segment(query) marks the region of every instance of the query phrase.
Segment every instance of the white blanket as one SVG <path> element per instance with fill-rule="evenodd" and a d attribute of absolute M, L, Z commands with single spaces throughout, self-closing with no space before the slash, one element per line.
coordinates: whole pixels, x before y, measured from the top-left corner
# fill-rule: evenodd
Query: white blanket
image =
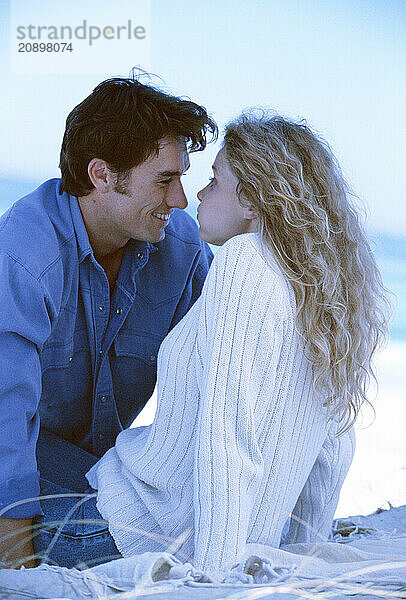
<path fill-rule="evenodd" d="M 378 511 L 372 515 L 352 517 L 335 521 L 332 541 L 315 544 L 290 544 L 278 549 L 249 543 L 241 562 L 233 567 L 222 581 L 213 581 L 188 563 L 183 564 L 168 553 L 146 553 L 129 558 L 117 560 L 82 571 L 45 565 L 32 569 L 9 570 L 0 570 L 0 598 L 59 598 L 99 600 L 103 598 L 149 598 L 173 600 L 182 599 L 206 599 L 230 597 L 234 599 L 267 598 L 274 600 L 304 597 L 323 598 L 325 592 L 338 591 L 334 598 L 344 598 L 351 592 L 351 598 L 406 598 L 406 505 L 386 511 Z"/>

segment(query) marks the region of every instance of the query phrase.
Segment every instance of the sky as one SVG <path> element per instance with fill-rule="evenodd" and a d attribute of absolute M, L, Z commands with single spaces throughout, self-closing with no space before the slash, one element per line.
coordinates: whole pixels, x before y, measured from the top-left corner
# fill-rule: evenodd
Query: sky
<path fill-rule="evenodd" d="M 292 118 L 303 118 L 330 143 L 350 183 L 367 210 L 367 228 L 406 238 L 406 211 L 404 197 L 406 186 L 406 146 L 404 138 L 406 129 L 406 2 L 399 0 L 221 0 L 197 0 L 188 3 L 178 0 L 125 0 L 113 2 L 105 0 L 72 0 L 68 3 L 39 0 L 0 0 L 0 66 L 2 85 L 0 100 L 0 177 L 40 182 L 58 175 L 59 152 L 67 114 L 102 80 L 112 76 L 127 76 L 133 66 L 139 65 L 157 76 L 150 81 L 170 92 L 188 97 L 205 106 L 218 122 L 220 129 L 243 109 L 254 106 L 266 107 Z M 18 56 L 27 61 L 26 74 L 13 71 L 9 60 L 16 47 L 16 12 L 30 22 L 48 24 L 47 14 L 73 26 L 87 18 L 88 23 L 103 21 L 105 25 L 132 22 L 145 24 L 147 46 L 140 52 L 141 45 L 135 40 L 125 43 L 104 41 L 94 42 L 80 66 L 81 73 L 69 73 L 61 55 L 54 57 L 55 72 L 35 73 L 41 55 Z M 207 183 L 212 162 L 219 147 L 219 143 L 191 157 L 191 168 L 185 180 L 185 189 L 191 204 L 195 202 L 196 192 Z"/>

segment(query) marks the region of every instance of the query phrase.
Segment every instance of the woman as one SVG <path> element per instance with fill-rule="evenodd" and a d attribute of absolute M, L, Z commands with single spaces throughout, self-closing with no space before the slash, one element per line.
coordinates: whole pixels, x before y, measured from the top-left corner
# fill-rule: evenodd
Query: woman
<path fill-rule="evenodd" d="M 88 481 L 98 492 L 98 510 L 109 523 L 110 531 L 122 556 L 165 550 L 216 578 L 236 564 L 249 543 L 279 548 L 285 523 L 285 543 L 309 542 L 328 538 L 342 485 L 354 453 L 353 423 L 362 403 L 367 401 L 365 391 L 371 372 L 371 357 L 386 333 L 386 302 L 380 276 L 341 173 L 328 146 L 305 125 L 276 116 L 244 115 L 226 127 L 224 143 L 213 165 L 214 177 L 199 194 L 198 220 L 202 239 L 222 247 L 216 254 L 200 299 L 161 344 L 158 360 L 158 405 L 153 425 L 122 431 L 114 447 L 88 472 Z"/>

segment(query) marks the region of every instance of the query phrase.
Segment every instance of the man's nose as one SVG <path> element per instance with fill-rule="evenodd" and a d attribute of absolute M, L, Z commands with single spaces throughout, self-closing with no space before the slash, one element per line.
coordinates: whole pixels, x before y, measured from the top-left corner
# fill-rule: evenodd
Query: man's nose
<path fill-rule="evenodd" d="M 174 186 L 170 194 L 167 195 L 166 201 L 167 205 L 176 208 L 185 209 L 188 205 L 187 199 L 185 195 L 183 187 L 180 181 L 178 186 Z"/>

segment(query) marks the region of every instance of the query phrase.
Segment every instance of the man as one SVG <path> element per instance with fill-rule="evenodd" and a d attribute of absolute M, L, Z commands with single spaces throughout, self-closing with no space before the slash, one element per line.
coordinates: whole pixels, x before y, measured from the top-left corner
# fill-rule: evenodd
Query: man
<path fill-rule="evenodd" d="M 218 128 L 201 105 L 165 94 L 134 79 L 114 78 L 103 82 L 68 115 L 60 159 L 61 179 L 51 179 L 12 206 L 0 219 L 0 283 L 1 287 L 0 332 L 1 364 L 0 413 L 0 558 L 10 566 L 34 566 L 34 553 L 63 566 L 73 566 L 81 560 L 93 564 L 118 554 L 115 545 L 98 513 L 84 475 L 114 442 L 119 431 L 130 425 L 152 394 L 156 377 L 156 357 L 162 339 L 183 316 L 199 295 L 213 255 L 199 237 L 194 221 L 181 211 L 188 205 L 180 179 L 189 166 L 188 152 L 205 149 L 207 131 L 215 137 Z M 74 555 L 68 541 L 79 536 L 83 543 L 82 553 Z M 39 494 L 53 496 L 39 501 Z"/>

